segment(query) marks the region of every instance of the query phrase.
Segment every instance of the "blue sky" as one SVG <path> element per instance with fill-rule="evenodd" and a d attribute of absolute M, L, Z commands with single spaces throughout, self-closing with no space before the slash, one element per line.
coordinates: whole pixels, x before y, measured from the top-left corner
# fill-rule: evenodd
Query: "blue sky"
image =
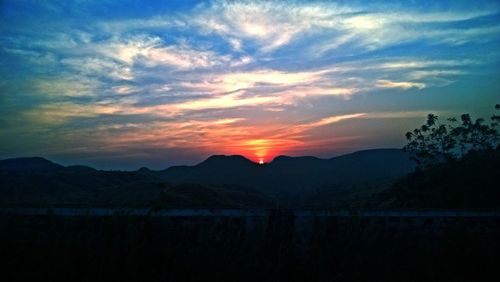
<path fill-rule="evenodd" d="M 332 2 L 268 1 L 57 1 L 8 1 L 0 1 L 0 158 L 19 156 L 44 156 L 66 164 L 81 163 L 103 168 L 130 169 L 146 166 L 160 168 L 175 164 L 193 164 L 212 154 L 242 154 L 255 161 L 261 158 L 267 161 L 280 154 L 328 157 L 361 149 L 404 146 L 404 133 L 420 124 L 430 111 L 444 117 L 467 112 L 477 116 L 490 116 L 495 103 L 499 103 L 500 5 L 497 1 L 344 1 Z"/>

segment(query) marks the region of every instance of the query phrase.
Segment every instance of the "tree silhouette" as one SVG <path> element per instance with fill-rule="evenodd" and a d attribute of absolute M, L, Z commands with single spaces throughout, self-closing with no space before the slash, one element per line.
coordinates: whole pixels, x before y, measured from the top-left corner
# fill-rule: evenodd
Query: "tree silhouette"
<path fill-rule="evenodd" d="M 500 116 L 494 115 L 490 118 L 491 122 L 488 125 L 483 118 L 479 118 L 474 121 L 469 114 L 461 114 L 460 119 L 454 118 L 449 118 L 446 123 L 440 123 L 438 116 L 431 113 L 427 117 L 426 123 L 412 131 L 406 133 L 406 137 L 408 142 L 404 149 L 412 154 L 412 158 L 420 168 L 428 167 L 446 161 L 452 161 L 460 159 L 467 154 L 474 152 L 480 152 L 485 153 L 493 150 L 499 146 L 499 135 L 497 131 L 497 127 L 500 120 Z M 500 110 L 500 104 L 495 105 L 496 110 Z"/>

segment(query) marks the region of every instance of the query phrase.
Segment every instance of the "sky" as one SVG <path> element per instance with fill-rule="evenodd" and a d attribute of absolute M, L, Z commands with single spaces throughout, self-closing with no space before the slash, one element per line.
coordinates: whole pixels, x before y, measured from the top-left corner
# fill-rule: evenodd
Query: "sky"
<path fill-rule="evenodd" d="M 420 125 L 431 111 L 442 118 L 468 112 L 477 118 L 492 115 L 494 105 L 500 102 L 500 2 L 496 1 L 150 1 L 111 0 L 46 1 L 2 0 L 0 4 L 0 159 L 12 157 L 41 156 L 65 164 L 84 164 L 103 169 L 136 169 L 143 166 L 157 169 L 179 164 L 194 164 L 214 154 L 241 154 L 253 161 L 269 162 L 277 155 L 332 157 L 341 154 L 369 148 L 400 148 L 405 144 L 404 133 Z"/>

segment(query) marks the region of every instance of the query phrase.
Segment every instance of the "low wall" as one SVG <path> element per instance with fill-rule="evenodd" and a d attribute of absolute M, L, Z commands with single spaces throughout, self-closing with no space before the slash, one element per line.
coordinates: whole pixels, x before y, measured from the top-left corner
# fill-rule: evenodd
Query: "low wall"
<path fill-rule="evenodd" d="M 159 213 L 152 213 L 146 210 L 92 210 L 72 209 L 44 211 L 35 210 L 3 210 L 0 220 L 0 246 L 3 258 L 9 258 L 8 263 L 2 265 L 7 281 L 29 281 L 34 279 L 77 281 L 303 281 L 358 281 L 362 280 L 379 281 L 490 281 L 500 277 L 497 270 L 500 259 L 500 218 L 497 211 L 335 211 L 277 210 L 166 210 Z"/>

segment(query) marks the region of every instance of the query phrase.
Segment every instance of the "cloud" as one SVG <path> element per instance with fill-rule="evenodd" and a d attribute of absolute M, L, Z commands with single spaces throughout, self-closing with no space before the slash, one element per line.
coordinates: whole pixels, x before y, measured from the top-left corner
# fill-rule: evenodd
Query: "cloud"
<path fill-rule="evenodd" d="M 153 48 L 149 50 L 145 54 L 141 54 L 144 58 L 149 66 L 154 66 L 164 64 L 173 66 L 182 69 L 208 68 L 221 64 L 229 60 L 229 58 L 217 56 L 214 52 L 206 51 L 201 51 L 192 49 L 188 46 L 184 45 L 178 46 L 170 46 L 162 48 Z"/>
<path fill-rule="evenodd" d="M 333 39 L 328 38 L 321 43 L 311 46 L 312 55 L 319 56 L 329 52 L 343 52 L 342 47 L 347 45 L 360 51 L 373 51 L 412 42 L 424 42 L 430 45 L 442 44 L 457 45 L 479 40 L 491 40 L 500 33 L 500 26 L 475 27 L 457 28 L 451 25 L 456 22 L 475 19 L 496 14 L 500 11 L 498 6 L 488 7 L 474 11 L 442 11 L 436 12 L 400 11 L 362 12 L 341 18 L 336 24 L 332 23 L 331 28 L 335 32 Z M 436 28 L 435 24 L 441 24 L 440 28 Z M 446 22 L 450 27 L 443 26 Z"/>
<path fill-rule="evenodd" d="M 188 149 L 193 147 L 214 149 L 222 145 L 231 144 L 230 140 L 236 141 L 244 136 L 244 132 L 238 129 L 240 127 L 235 124 L 245 120 L 242 118 L 225 118 L 221 119 L 201 120 L 185 120 L 159 121 L 146 125 L 129 124 L 118 128 L 101 128 L 97 134 L 103 136 L 106 143 L 115 148 L 131 148 L 138 145 L 148 144 L 149 147 L 164 148 L 184 148 Z M 196 138 L 196 145 L 191 141 Z"/>
<path fill-rule="evenodd" d="M 401 118 L 405 119 L 412 118 L 418 118 L 422 119 L 426 117 L 429 113 L 433 113 L 439 115 L 448 115 L 451 113 L 449 112 L 432 109 L 428 109 L 430 110 L 408 111 L 397 111 L 375 112 L 367 113 L 364 117 L 364 118 L 371 119 L 386 119 Z"/>
<path fill-rule="evenodd" d="M 235 38 L 239 38 L 245 40 L 256 40 L 261 47 L 261 51 L 266 52 L 270 52 L 287 44 L 314 26 L 329 26 L 333 24 L 330 19 L 347 12 L 353 12 L 349 7 L 342 7 L 332 4 L 328 5 L 320 4 L 305 5 L 294 3 L 258 2 L 216 2 L 208 7 L 201 7 L 196 13 L 197 15 L 194 20 L 189 21 L 203 28 L 209 32 L 215 33 L 227 38 L 227 40 L 234 48 Z M 241 48 L 241 44 L 236 44 L 237 47 Z"/>
<path fill-rule="evenodd" d="M 258 107 L 259 106 L 272 104 L 277 102 L 279 98 L 277 97 L 242 97 L 236 93 L 213 98 L 206 99 L 202 99 L 175 104 L 171 104 L 163 106 L 157 106 L 158 109 L 163 110 L 168 113 L 175 113 L 176 111 L 195 110 L 218 109 L 230 108 L 246 106 Z"/>
<path fill-rule="evenodd" d="M 138 90 L 140 89 L 136 89 L 135 87 L 123 85 L 124 86 L 116 86 L 112 87 L 112 90 L 118 94 L 129 94 L 140 91 Z"/>
<path fill-rule="evenodd" d="M 240 39 L 234 38 L 230 38 L 226 40 L 228 41 L 228 42 L 235 51 L 241 51 L 242 49 L 242 41 Z"/>
<path fill-rule="evenodd" d="M 467 73 L 466 72 L 462 70 L 442 70 L 436 69 L 434 70 L 423 70 L 413 71 L 409 73 L 409 77 L 413 79 L 419 79 L 417 80 L 424 79 L 429 77 L 434 78 L 436 77 L 451 76 L 463 75 Z"/>
<path fill-rule="evenodd" d="M 293 87 L 301 85 L 308 85 L 320 80 L 324 72 L 320 70 L 297 72 L 273 70 L 274 69 L 259 69 L 255 70 L 249 71 L 225 72 L 216 72 L 199 76 L 199 81 L 181 82 L 179 85 L 185 88 L 198 91 L 208 91 L 215 94 L 227 93 L 240 90 L 251 90 L 260 87 L 268 87 L 266 91 L 277 92 L 272 90 L 272 87 L 277 87 L 274 89 L 283 90 L 278 87 Z"/>
<path fill-rule="evenodd" d="M 262 84 L 281 85 L 293 85 L 309 83 L 319 80 L 321 76 L 321 72 L 291 72 L 272 70 L 258 70 L 250 72 L 244 72 L 224 74 L 216 78 L 215 81 L 220 82 L 226 91 L 236 91 L 234 90 L 249 88 L 253 86 Z"/>
<path fill-rule="evenodd" d="M 427 86 L 423 83 L 413 82 L 400 81 L 402 82 L 397 82 L 386 80 L 378 80 L 376 86 L 380 88 L 400 88 L 406 90 L 412 88 L 423 89 Z"/>
<path fill-rule="evenodd" d="M 330 86 L 319 86 L 311 85 L 309 86 L 301 86 L 293 87 L 285 91 L 277 93 L 286 101 L 293 101 L 300 98 L 307 98 L 320 96 L 338 96 L 348 98 L 356 93 L 361 90 L 354 87 L 335 87 L 334 85 Z"/>
<path fill-rule="evenodd" d="M 306 131 L 319 127 L 327 125 L 334 123 L 340 122 L 345 120 L 358 118 L 362 117 L 366 115 L 366 113 L 352 113 L 354 114 L 337 115 L 325 117 L 315 121 L 300 124 L 286 130 L 286 134 L 295 135 L 300 134 Z"/>
<path fill-rule="evenodd" d="M 296 2 L 285 3 L 271 2 L 228 1 L 217 1 L 202 4 L 189 13 L 175 17 L 164 17 L 158 16 L 140 21 L 135 19 L 119 22 L 103 23 L 107 30 L 123 32 L 131 30 L 180 29 L 193 28 L 205 33 L 220 35 L 233 50 L 240 52 L 246 49 L 248 41 L 257 42 L 261 52 L 272 52 L 285 46 L 296 42 L 310 34 L 319 35 L 319 40 L 323 39 L 323 43 L 319 45 L 312 44 L 311 48 L 318 54 L 337 49 L 342 45 L 349 44 L 362 48 L 371 50 L 411 41 L 426 40 L 449 44 L 462 44 L 486 34 L 498 34 L 498 27 L 473 27 L 457 29 L 443 26 L 438 29 L 430 25 L 441 24 L 451 24 L 463 21 L 479 19 L 497 14 L 500 8 L 493 3 L 478 5 L 472 9 L 468 7 L 454 10 L 437 8 L 425 10 L 411 9 L 400 9 L 377 5 L 351 5 L 323 2 L 300 3 Z"/>
<path fill-rule="evenodd" d="M 86 77 L 82 77 L 69 75 L 63 78 L 48 79 L 38 80 L 34 81 L 34 85 L 37 92 L 40 92 L 46 95 L 61 97 L 63 96 L 72 97 L 95 96 L 98 89 L 102 87 L 102 85 L 99 80 L 91 78 Z"/>
<path fill-rule="evenodd" d="M 197 50 L 185 43 L 170 45 L 166 45 L 163 40 L 156 36 L 141 35 L 123 39 L 114 39 L 107 42 L 99 42 L 94 48 L 108 57 L 113 58 L 130 66 L 137 61 L 141 61 L 150 67 L 161 65 L 168 65 L 180 69 L 185 69 L 206 68 L 221 64 L 229 60 L 229 56 L 219 56 L 211 51 Z"/>
<path fill-rule="evenodd" d="M 61 103 L 54 103 L 42 105 L 24 112 L 25 115 L 31 123 L 37 123 L 49 125 L 59 125 L 73 118 L 81 118 L 96 117 L 102 115 L 108 115 L 120 113 L 122 111 L 122 107 L 117 105 L 81 104 L 77 104 L 66 102 Z"/>
<path fill-rule="evenodd" d="M 6 18 L 1 39 L 0 120 L 17 130 L 11 134 L 17 138 L 24 128 L 47 130 L 65 136 L 63 150 L 83 150 L 86 145 L 74 141 L 81 138 L 112 152 L 142 152 L 141 146 L 156 149 L 184 149 L 193 151 L 246 153 L 252 156 L 318 148 L 335 147 L 336 142 L 360 142 L 356 134 L 348 131 L 312 130 L 337 123 L 340 129 L 347 120 L 368 120 L 393 117 L 412 118 L 421 113 L 419 107 L 431 108 L 432 88 L 441 87 L 443 103 L 457 80 L 466 85 L 479 76 L 495 82 L 499 55 L 497 45 L 500 40 L 499 7 L 497 2 L 465 3 L 450 2 L 445 5 L 403 4 L 318 2 L 210 1 L 179 7 L 170 3 L 156 2 L 140 13 L 121 3 L 109 1 L 105 18 L 99 5 L 86 5 L 87 12 L 63 16 L 64 7 L 37 10 L 36 5 L 29 11 L 13 2 L 6 3 L 5 10 L 25 9 L 17 18 Z M 395 89 L 406 90 L 394 101 L 381 94 Z M 417 92 L 429 93 L 429 100 L 416 103 Z M 416 105 L 410 110 L 397 109 L 409 104 Z M 37 139 L 26 130 L 26 139 Z M 456 99 L 465 101 L 464 94 Z M 192 148 L 195 142 L 201 149 Z"/>
<path fill-rule="evenodd" d="M 433 67 L 456 67 L 465 66 L 476 65 L 480 63 L 480 61 L 470 59 L 452 60 L 433 60 L 411 59 L 407 59 L 405 60 L 395 60 L 388 62 L 383 63 L 378 66 L 382 69 L 417 69 Z"/>
<path fill-rule="evenodd" d="M 209 120 L 204 121 L 196 120 L 178 121 L 156 122 L 145 127 L 130 125 L 112 129 L 119 129 L 111 135 L 108 127 L 104 132 L 105 139 L 114 148 L 130 148 L 136 145 L 146 143 L 150 146 L 161 148 L 193 148 L 191 140 L 196 139 L 196 146 L 210 152 L 236 153 L 259 158 L 274 156 L 282 152 L 289 152 L 305 146 L 308 141 L 300 139 L 299 134 L 314 128 L 350 119 L 364 117 L 363 113 L 342 115 L 331 116 L 315 121 L 298 125 L 291 128 L 285 128 L 277 126 L 270 128 L 264 128 L 252 125 L 244 125 L 240 123 L 246 119 L 238 118 L 233 118 Z M 120 131 L 125 128 L 131 130 Z M 104 133 L 95 133 L 101 136 Z M 250 131 L 253 135 L 248 137 Z M 255 136 L 262 136 L 256 139 Z"/>
<path fill-rule="evenodd" d="M 246 65 L 251 63 L 255 60 L 252 57 L 248 56 L 244 56 L 238 59 L 230 61 L 230 66 L 233 67 L 238 67 Z"/>
<path fill-rule="evenodd" d="M 86 57 L 73 57 L 65 58 L 61 60 L 61 64 L 68 67 L 76 72 L 80 75 L 85 76 L 95 76 L 108 77 L 115 80 L 133 80 L 134 76 L 133 72 L 131 67 L 125 64 L 122 64 L 105 57 L 100 57 L 96 54 Z"/>

